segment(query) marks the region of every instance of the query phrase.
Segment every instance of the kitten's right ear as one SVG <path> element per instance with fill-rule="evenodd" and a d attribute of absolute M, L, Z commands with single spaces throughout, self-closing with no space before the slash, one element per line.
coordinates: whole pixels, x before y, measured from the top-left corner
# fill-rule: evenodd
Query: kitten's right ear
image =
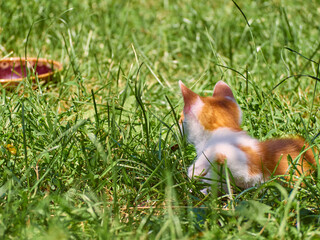
<path fill-rule="evenodd" d="M 191 110 L 191 107 L 196 101 L 199 97 L 198 95 L 186 87 L 182 82 L 183 81 L 179 81 L 180 88 L 184 99 L 184 112 L 187 113 Z"/>
<path fill-rule="evenodd" d="M 217 82 L 214 88 L 213 95 L 213 97 L 227 97 L 234 101 L 236 101 L 232 92 L 231 88 L 225 82 L 221 81 Z"/>

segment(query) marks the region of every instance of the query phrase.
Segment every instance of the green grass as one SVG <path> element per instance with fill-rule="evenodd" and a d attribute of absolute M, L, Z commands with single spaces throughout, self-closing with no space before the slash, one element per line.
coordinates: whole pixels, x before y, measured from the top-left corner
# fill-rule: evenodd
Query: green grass
<path fill-rule="evenodd" d="M 320 104 L 319 91 L 319 16 L 320 6 L 316 0 L 306 1 L 229 1 L 100 1 L 96 0 L 74 1 L 23 1 L 1 0 L 0 5 L 0 58 L 15 56 L 36 56 L 58 60 L 65 65 L 57 80 L 32 87 L 28 78 L 12 91 L 1 88 L 0 104 L 0 239 L 7 239 L 212 239 L 297 239 L 320 239 L 320 187 L 317 174 L 291 183 L 292 189 L 274 179 L 258 187 L 244 191 L 238 190 L 230 197 L 216 198 L 214 192 L 206 197 L 199 192 L 202 186 L 187 179 L 186 170 L 195 156 L 194 150 L 181 136 L 175 120 L 183 107 L 178 85 L 179 79 L 199 94 L 210 95 L 217 80 L 224 80 L 231 86 L 243 112 L 243 129 L 260 140 L 291 135 L 300 135 L 316 145 L 320 143 L 320 137 L 316 138 L 320 128 L 319 117 Z M 176 144 L 180 144 L 177 152 L 170 149 Z M 303 181 L 304 187 L 300 187 L 299 181 Z"/>

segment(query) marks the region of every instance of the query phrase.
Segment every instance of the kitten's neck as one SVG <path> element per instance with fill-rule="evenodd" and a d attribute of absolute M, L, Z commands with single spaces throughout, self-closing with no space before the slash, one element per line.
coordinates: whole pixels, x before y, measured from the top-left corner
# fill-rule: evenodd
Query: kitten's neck
<path fill-rule="evenodd" d="M 196 149 L 197 153 L 198 156 L 202 154 L 204 150 L 208 147 L 208 143 L 211 144 L 226 142 L 233 144 L 237 143 L 237 138 L 240 136 L 247 135 L 246 133 L 240 130 L 237 130 L 225 127 L 224 127 L 211 131 L 203 130 L 203 134 L 199 135 L 198 139 L 193 139 L 193 143 Z"/>
<path fill-rule="evenodd" d="M 209 139 L 212 137 L 212 132 L 207 131 L 207 133 L 205 133 L 201 136 L 202 137 L 197 140 L 199 141 L 194 141 L 193 144 L 195 146 L 196 150 L 198 156 L 201 155 L 205 148 Z"/>

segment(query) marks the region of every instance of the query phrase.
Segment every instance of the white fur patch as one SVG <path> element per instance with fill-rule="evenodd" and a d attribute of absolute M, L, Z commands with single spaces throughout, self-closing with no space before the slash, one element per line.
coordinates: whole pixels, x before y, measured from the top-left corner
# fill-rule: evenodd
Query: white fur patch
<path fill-rule="evenodd" d="M 190 112 L 184 113 L 183 130 L 185 131 L 183 131 L 186 135 L 189 142 L 196 146 L 203 145 L 204 145 L 211 135 L 211 132 L 205 130 L 203 126 L 199 123 L 198 119 L 198 115 L 202 109 L 202 108 L 204 104 L 199 97 L 198 97 L 197 101 L 193 104 L 190 110 Z"/>
<path fill-rule="evenodd" d="M 202 176 L 211 179 L 217 178 L 212 170 L 212 165 L 217 159 L 217 154 L 226 156 L 227 165 L 231 172 L 235 180 L 237 186 L 245 188 L 253 186 L 262 181 L 262 174 L 258 174 L 254 176 L 249 175 L 249 170 L 247 155 L 239 148 L 239 145 L 249 147 L 254 151 L 259 151 L 258 141 L 252 138 L 242 131 L 238 132 L 227 128 L 220 128 L 212 132 L 206 130 L 202 127 L 199 128 L 199 122 L 197 126 L 192 127 L 195 132 L 191 132 L 192 140 L 196 147 L 198 156 L 195 162 L 188 168 L 188 175 L 191 179 L 194 176 Z"/>
<path fill-rule="evenodd" d="M 191 109 L 192 115 L 193 113 L 196 117 L 202 109 L 202 108 L 204 104 L 198 95 L 196 102 L 193 104 L 192 104 Z"/>

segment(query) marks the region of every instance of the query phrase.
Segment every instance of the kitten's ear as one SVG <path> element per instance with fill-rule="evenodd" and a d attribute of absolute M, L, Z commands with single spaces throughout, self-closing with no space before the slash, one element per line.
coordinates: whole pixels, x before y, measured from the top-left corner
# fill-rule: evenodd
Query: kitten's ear
<path fill-rule="evenodd" d="M 195 93 L 186 87 L 182 82 L 183 81 L 179 81 L 180 88 L 184 99 L 184 112 L 186 113 L 190 111 L 192 104 L 194 104 L 198 98 L 199 96 Z"/>
<path fill-rule="evenodd" d="M 234 101 L 235 101 L 235 99 L 231 89 L 225 82 L 221 81 L 220 81 L 215 85 L 213 93 L 213 97 L 227 97 Z"/>

